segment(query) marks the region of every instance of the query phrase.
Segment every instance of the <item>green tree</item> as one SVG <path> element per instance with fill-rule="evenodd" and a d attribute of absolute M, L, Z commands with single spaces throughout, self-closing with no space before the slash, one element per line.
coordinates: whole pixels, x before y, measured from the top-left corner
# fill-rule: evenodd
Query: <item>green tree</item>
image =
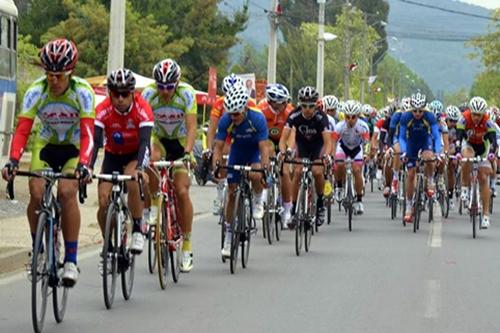
<path fill-rule="evenodd" d="M 475 96 L 480 96 L 486 99 L 490 105 L 500 105 L 500 71 L 484 71 L 476 76 L 471 89 L 470 97 Z"/>
<path fill-rule="evenodd" d="M 42 37 L 43 42 L 59 37 L 64 37 L 74 40 L 79 50 L 79 63 L 77 67 L 78 75 L 85 76 L 99 75 L 106 73 L 108 44 L 109 12 L 99 0 L 88 0 L 82 3 L 76 0 L 63 0 L 63 5 L 69 14 L 68 18 L 49 29 Z M 126 10 L 125 66 L 141 74 L 149 76 L 155 63 L 160 59 L 167 57 L 179 57 L 188 50 L 194 41 L 188 37 L 180 39 L 174 39 L 171 33 L 165 25 L 158 25 L 152 16 L 143 17 L 133 9 L 128 2 Z"/>
<path fill-rule="evenodd" d="M 444 98 L 443 103 L 446 105 L 455 105 L 457 106 L 466 101 L 468 101 L 469 97 L 469 93 L 467 89 L 463 88 L 457 90 L 452 92 L 448 92 L 444 94 Z"/>
<path fill-rule="evenodd" d="M 38 54 L 39 50 L 31 41 L 31 36 L 25 36 L 19 33 L 18 38 L 18 44 L 17 52 L 18 56 L 17 71 L 17 81 L 16 104 L 16 110 L 19 111 L 24 94 L 31 83 L 37 78 L 43 75 L 43 71 L 38 64 Z"/>
<path fill-rule="evenodd" d="M 239 73 L 255 73 L 257 79 L 264 79 L 267 75 L 267 49 L 264 49 L 260 52 L 247 43 L 244 43 L 243 50 L 236 64 L 231 68 L 230 72 Z"/>

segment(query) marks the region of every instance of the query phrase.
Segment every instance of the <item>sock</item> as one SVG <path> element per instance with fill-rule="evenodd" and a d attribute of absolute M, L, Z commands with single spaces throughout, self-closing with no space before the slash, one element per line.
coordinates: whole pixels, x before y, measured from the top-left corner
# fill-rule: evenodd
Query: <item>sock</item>
<path fill-rule="evenodd" d="M 133 233 L 138 232 L 142 232 L 141 229 L 141 225 L 142 219 L 140 218 L 138 219 L 134 218 L 133 221 L 133 226 L 132 231 Z"/>
<path fill-rule="evenodd" d="M 290 212 L 290 210 L 291 210 L 293 206 L 292 202 L 284 202 L 283 205 L 284 210 L 288 212 Z"/>
<path fill-rule="evenodd" d="M 143 216 L 145 221 L 148 221 L 150 218 L 150 208 L 144 208 L 143 211 Z"/>
<path fill-rule="evenodd" d="M 192 246 L 191 242 L 189 238 L 184 238 L 182 246 L 182 251 L 185 251 L 192 252 Z M 186 234 L 185 235 L 186 237 Z"/>
<path fill-rule="evenodd" d="M 75 264 L 76 266 L 77 262 L 77 257 L 78 241 L 75 241 L 71 242 L 65 241 L 65 257 L 64 262 L 71 262 Z"/>
<path fill-rule="evenodd" d="M 263 195 L 263 191 L 259 193 L 254 193 L 254 197 L 255 203 L 262 203 Z"/>

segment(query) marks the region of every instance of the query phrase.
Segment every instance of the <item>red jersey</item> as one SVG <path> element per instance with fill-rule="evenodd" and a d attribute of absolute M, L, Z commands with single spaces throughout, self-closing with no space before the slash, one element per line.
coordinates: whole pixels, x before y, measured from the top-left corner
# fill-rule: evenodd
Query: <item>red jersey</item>
<path fill-rule="evenodd" d="M 105 151 L 114 154 L 120 155 L 133 153 L 139 151 L 139 127 L 154 126 L 154 118 L 152 110 L 150 106 L 143 98 L 140 93 L 135 93 L 133 102 L 128 113 L 122 114 L 115 110 L 112 104 L 109 96 L 96 107 L 96 113 L 95 126 L 101 127 L 105 134 Z"/>
<path fill-rule="evenodd" d="M 220 119 L 224 113 L 224 96 L 219 96 L 221 97 L 218 97 L 213 105 L 210 113 L 210 117 L 212 118 Z M 256 103 L 254 99 L 250 98 L 247 105 L 249 107 L 256 107 Z"/>
<path fill-rule="evenodd" d="M 489 120 L 489 116 L 485 114 L 481 120 L 476 126 L 472 119 L 471 112 L 468 108 L 463 114 L 457 125 L 457 130 L 465 130 L 467 137 L 467 141 L 472 144 L 483 144 L 485 135 L 489 132 L 496 132 L 492 122 Z"/>
<path fill-rule="evenodd" d="M 257 107 L 263 112 L 266 119 L 267 124 L 269 133 L 269 139 L 273 141 L 279 141 L 285 125 L 289 115 L 294 109 L 292 105 L 288 104 L 283 112 L 277 113 L 272 109 L 267 100 L 264 99 L 259 103 Z"/>

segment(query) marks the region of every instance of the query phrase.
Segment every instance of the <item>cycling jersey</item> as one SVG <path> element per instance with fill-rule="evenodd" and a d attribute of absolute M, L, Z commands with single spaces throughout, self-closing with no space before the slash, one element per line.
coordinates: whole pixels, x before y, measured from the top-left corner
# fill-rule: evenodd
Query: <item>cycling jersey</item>
<path fill-rule="evenodd" d="M 154 119 L 151 108 L 147 102 L 143 99 L 139 93 L 135 93 L 133 101 L 128 112 L 123 114 L 117 111 L 111 102 L 110 96 L 97 106 L 96 111 L 97 114 L 95 122 L 96 130 L 96 144 L 95 155 L 97 155 L 98 147 L 102 146 L 103 141 L 106 153 L 117 155 L 128 155 L 139 152 L 138 156 L 138 165 L 145 167 L 149 159 L 149 150 L 151 130 L 154 124 Z M 103 140 L 101 132 L 104 132 L 105 139 Z"/>
<path fill-rule="evenodd" d="M 289 115 L 293 110 L 293 106 L 288 103 L 284 111 L 276 113 L 269 104 L 267 100 L 264 99 L 259 103 L 257 107 L 261 110 L 264 115 L 266 119 L 267 125 L 269 132 L 269 137 L 273 142 L 278 143 L 280 139 L 285 124 Z"/>
<path fill-rule="evenodd" d="M 483 144 L 484 141 L 489 138 L 491 143 L 495 142 L 496 146 L 496 134 L 495 129 L 492 122 L 490 121 L 488 116 L 485 114 L 478 124 L 475 124 L 472 119 L 471 113 L 469 109 L 468 109 L 463 113 L 462 117 L 457 124 L 457 132 L 458 140 L 461 140 L 465 137 L 467 137 L 467 141 L 472 144 Z"/>
<path fill-rule="evenodd" d="M 230 135 L 232 139 L 228 163 L 230 165 L 247 165 L 260 162 L 260 157 L 259 142 L 268 140 L 268 130 L 265 117 L 259 110 L 252 108 L 248 108 L 245 116 L 245 120 L 239 125 L 234 124 L 229 114 L 225 113 L 220 119 L 215 140 L 220 141 L 225 141 L 227 136 Z M 228 183 L 238 183 L 240 179 L 240 173 L 233 170 L 228 170 Z"/>
<path fill-rule="evenodd" d="M 219 96 L 216 100 L 212 107 L 212 108 L 210 112 L 210 116 L 211 118 L 220 119 L 224 113 L 224 96 Z M 250 108 L 255 108 L 257 105 L 255 99 L 251 98 L 250 97 L 247 106 Z"/>
<path fill-rule="evenodd" d="M 434 150 L 435 153 L 440 152 L 442 147 L 441 141 L 441 137 L 438 124 L 435 115 L 425 110 L 421 119 L 416 119 L 411 111 L 401 114 L 399 133 L 399 142 L 402 152 L 407 153 L 410 160 L 416 159 L 418 155 L 419 150 Z M 414 166 L 409 164 L 409 167 Z"/>
<path fill-rule="evenodd" d="M 285 126 L 291 129 L 295 129 L 296 142 L 298 150 L 299 156 L 304 158 L 306 157 L 312 160 L 318 159 L 324 143 L 323 138 L 323 132 L 328 132 L 329 121 L 325 113 L 318 110 L 317 109 L 311 118 L 307 119 L 303 116 L 301 107 L 297 107 L 290 115 Z"/>
<path fill-rule="evenodd" d="M 371 119 L 363 117 L 359 118 L 361 120 L 366 124 L 369 130 L 369 136 L 371 137 L 373 135 L 374 131 L 374 124 Z"/>
<path fill-rule="evenodd" d="M 334 117 L 331 117 L 333 116 L 327 114 L 328 119 L 329 123 L 328 129 L 331 133 L 332 131 L 332 136 L 333 138 L 333 133 L 336 125 L 337 123 L 337 122 Z"/>
<path fill-rule="evenodd" d="M 367 124 L 362 119 L 358 119 L 352 128 L 348 125 L 346 121 L 342 121 L 336 125 L 333 135 L 334 140 L 352 150 L 353 149 L 360 146 L 369 141 L 369 129 Z"/>
<path fill-rule="evenodd" d="M 390 118 L 390 121 L 388 133 L 389 133 L 388 144 L 392 145 L 398 142 L 399 140 L 400 121 L 402 116 L 404 112 L 400 111 L 396 111 Z"/>
<path fill-rule="evenodd" d="M 29 136 L 34 121 L 37 116 L 41 123 L 35 135 L 31 169 L 35 170 L 44 169 L 40 163 L 38 154 L 46 144 L 72 146 L 79 148 L 79 162 L 87 166 L 90 161 L 93 147 L 93 136 L 95 112 L 95 97 L 91 87 L 85 80 L 71 75 L 68 89 L 60 96 L 54 96 L 50 93 L 47 80 L 45 76 L 33 82 L 26 92 L 23 100 L 22 109 L 18 117 L 18 124 L 11 145 L 10 159 L 19 161 Z M 74 159 L 71 166 L 67 164 L 64 169 L 70 169 L 75 167 L 78 160 Z"/>
<path fill-rule="evenodd" d="M 155 124 L 153 134 L 157 139 L 165 138 L 179 141 L 182 146 L 186 145 L 187 129 L 185 115 L 197 115 L 197 107 L 195 93 L 193 87 L 186 83 L 180 82 L 177 87 L 175 93 L 169 102 L 165 102 L 160 98 L 156 84 L 155 82 L 146 87 L 142 93 L 143 98 L 147 101 L 152 108 L 155 120 Z"/>

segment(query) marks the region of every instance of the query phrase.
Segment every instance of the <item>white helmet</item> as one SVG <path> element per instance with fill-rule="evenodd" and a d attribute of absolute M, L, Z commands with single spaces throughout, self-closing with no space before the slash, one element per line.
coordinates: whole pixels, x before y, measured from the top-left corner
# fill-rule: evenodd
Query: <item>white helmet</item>
<path fill-rule="evenodd" d="M 373 109 L 371 105 L 369 104 L 364 104 L 362 107 L 362 114 L 366 117 L 370 117 Z"/>
<path fill-rule="evenodd" d="M 360 103 L 354 100 L 349 100 L 344 103 L 344 105 L 343 110 L 345 115 L 359 115 L 361 112 L 361 107 Z"/>
<path fill-rule="evenodd" d="M 227 94 L 230 89 L 235 85 L 238 84 L 243 86 L 244 84 L 242 78 L 233 73 L 231 73 L 231 74 L 225 77 L 224 78 L 222 82 L 222 92 L 223 90 L 224 94 Z"/>
<path fill-rule="evenodd" d="M 339 102 L 337 98 L 333 95 L 325 95 L 321 100 L 322 107 L 323 111 L 330 110 L 334 109 L 334 110 L 338 108 Z"/>
<path fill-rule="evenodd" d="M 460 119 L 461 113 L 458 107 L 453 105 L 448 105 L 445 111 L 446 115 L 446 119 L 449 120 L 457 121 Z"/>
<path fill-rule="evenodd" d="M 424 108 L 426 104 L 426 95 L 419 92 L 416 93 L 411 95 L 411 104 L 412 108 L 419 109 Z"/>
<path fill-rule="evenodd" d="M 266 86 L 265 93 L 266 99 L 270 102 L 278 103 L 279 104 L 288 102 L 290 98 L 290 95 L 288 90 L 284 85 L 277 83 L 273 84 L 270 84 Z"/>
<path fill-rule="evenodd" d="M 487 113 L 489 117 L 489 120 L 493 122 L 496 122 L 497 118 L 497 116 L 496 112 L 493 111 L 492 108 L 488 108 Z"/>
<path fill-rule="evenodd" d="M 224 111 L 230 114 L 235 113 L 239 113 L 245 111 L 249 98 L 246 87 L 242 85 L 237 84 L 230 89 L 226 94 L 224 98 Z"/>
<path fill-rule="evenodd" d="M 170 59 L 164 59 L 156 64 L 153 70 L 153 76 L 156 81 L 160 83 L 171 83 L 178 82 L 181 76 L 181 71 L 180 67 L 174 60 Z"/>
<path fill-rule="evenodd" d="M 470 100 L 469 105 L 471 112 L 471 113 L 484 114 L 485 114 L 487 108 L 487 104 L 484 98 L 475 96 L 477 97 L 474 97 Z"/>
<path fill-rule="evenodd" d="M 403 97 L 400 104 L 401 104 L 400 107 L 403 112 L 410 111 L 412 110 L 411 99 L 410 97 Z"/>

